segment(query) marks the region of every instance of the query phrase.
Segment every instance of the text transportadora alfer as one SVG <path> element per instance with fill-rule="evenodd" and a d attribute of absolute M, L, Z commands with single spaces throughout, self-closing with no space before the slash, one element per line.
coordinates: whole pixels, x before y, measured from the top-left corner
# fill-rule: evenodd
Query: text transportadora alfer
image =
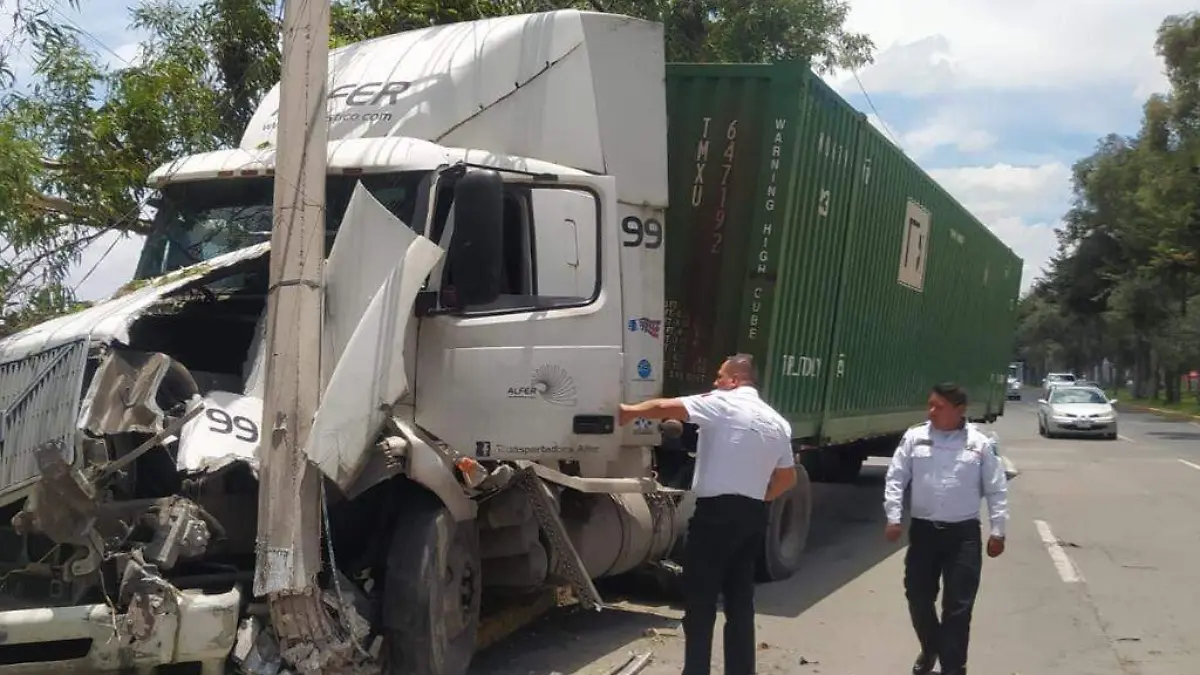
<path fill-rule="evenodd" d="M 492 447 L 495 454 L 519 454 L 523 455 L 536 454 L 596 454 L 601 449 L 597 446 L 583 444 L 566 446 L 556 445 L 518 446 L 497 444 Z"/>

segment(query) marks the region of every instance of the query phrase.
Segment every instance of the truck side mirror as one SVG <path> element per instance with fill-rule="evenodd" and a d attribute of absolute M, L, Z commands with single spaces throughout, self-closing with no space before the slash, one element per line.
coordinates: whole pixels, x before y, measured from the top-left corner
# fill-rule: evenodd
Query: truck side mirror
<path fill-rule="evenodd" d="M 454 234 L 447 255 L 453 281 L 456 306 L 484 305 L 494 302 L 500 294 L 503 266 L 502 252 L 503 248 L 503 183 L 498 171 L 476 170 L 467 173 L 456 181 L 454 189 Z"/>

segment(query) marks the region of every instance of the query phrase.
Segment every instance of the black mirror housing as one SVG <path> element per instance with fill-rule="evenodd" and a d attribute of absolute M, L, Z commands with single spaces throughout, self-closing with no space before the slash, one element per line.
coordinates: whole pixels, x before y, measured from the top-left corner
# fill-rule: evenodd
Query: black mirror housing
<path fill-rule="evenodd" d="M 484 305 L 494 302 L 499 297 L 503 275 L 503 182 L 498 171 L 474 170 L 468 172 L 456 181 L 454 188 L 454 231 L 447 255 L 450 270 L 453 277 L 452 289 L 446 287 L 443 292 L 453 295 L 451 304 L 459 306 Z"/>

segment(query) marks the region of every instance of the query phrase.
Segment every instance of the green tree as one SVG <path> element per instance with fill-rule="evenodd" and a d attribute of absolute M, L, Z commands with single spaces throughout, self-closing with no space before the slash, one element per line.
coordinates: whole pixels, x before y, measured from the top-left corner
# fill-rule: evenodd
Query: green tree
<path fill-rule="evenodd" d="M 175 0 L 151 0 L 131 12 L 131 27 L 147 30 L 151 37 L 140 46 L 138 62 L 114 69 L 104 66 L 97 53 L 87 48 L 76 24 L 58 21 L 40 5 L 23 5 L 18 21 L 19 45 L 33 57 L 36 80 L 27 93 L 11 89 L 0 98 L 0 154 L 6 158 L 0 170 L 0 316 L 9 331 L 76 307 L 73 290 L 64 285 L 65 276 L 85 248 L 105 233 L 144 234 L 149 230 L 142 208 L 150 192 L 145 183 L 152 169 L 182 155 L 215 149 L 236 142 L 253 106 L 278 78 L 277 28 L 270 0 L 209 0 L 191 8 Z M 0 75 L 13 76 L 14 53 L 10 50 L 0 63 Z"/>
<path fill-rule="evenodd" d="M 1036 302 L 1046 306 L 1022 316 L 1023 350 L 1053 354 L 1061 366 L 1086 367 L 1106 359 L 1132 371 L 1137 395 L 1157 395 L 1161 385 L 1168 401 L 1179 400 L 1179 375 L 1200 365 L 1194 333 L 1200 286 L 1200 21 L 1200 13 L 1166 17 L 1158 30 L 1156 48 L 1164 63 L 1170 90 L 1147 100 L 1140 129 L 1133 137 L 1111 135 L 1101 140 L 1095 152 L 1074 165 L 1073 202 L 1060 233 L 1061 251 L 1045 280 L 1046 291 Z M 1068 321 L 1053 326 L 1047 317 L 1055 313 Z"/>

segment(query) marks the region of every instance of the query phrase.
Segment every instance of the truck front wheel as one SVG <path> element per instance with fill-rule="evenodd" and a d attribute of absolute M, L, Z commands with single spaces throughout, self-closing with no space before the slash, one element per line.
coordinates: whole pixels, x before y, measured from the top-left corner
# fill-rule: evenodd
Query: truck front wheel
<path fill-rule="evenodd" d="M 758 563 L 757 577 L 760 582 L 780 581 L 791 577 L 799 567 L 801 556 L 805 548 L 810 526 L 812 507 L 812 496 L 811 483 L 807 472 L 803 465 L 796 465 L 797 483 L 793 488 L 770 504 L 764 547 Z"/>
<path fill-rule="evenodd" d="M 411 507 L 398 514 L 387 561 L 383 614 L 385 641 L 382 655 L 382 674 L 465 675 L 472 659 L 478 630 L 482 589 L 480 549 L 478 531 L 474 521 L 456 522 L 448 511 L 433 498 L 413 499 Z"/>

